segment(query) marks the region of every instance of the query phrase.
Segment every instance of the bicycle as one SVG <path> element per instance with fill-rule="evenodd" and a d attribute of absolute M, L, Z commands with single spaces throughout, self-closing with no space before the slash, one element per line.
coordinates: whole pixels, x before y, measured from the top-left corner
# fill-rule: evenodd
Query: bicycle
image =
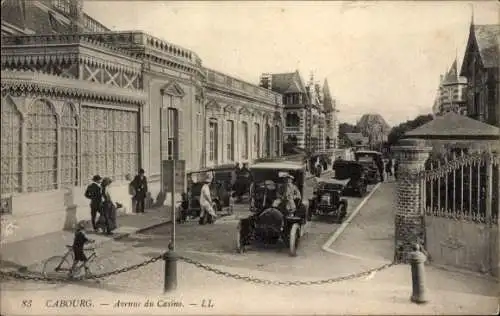
<path fill-rule="evenodd" d="M 66 245 L 67 251 L 63 256 L 53 256 L 47 259 L 44 263 L 42 273 L 44 277 L 51 278 L 57 278 L 59 279 L 63 277 L 70 279 L 79 275 L 84 265 L 84 262 L 80 262 L 75 268 L 72 275 L 70 273 L 74 260 L 73 245 Z M 87 247 L 89 248 L 84 248 L 84 252 L 91 254 L 87 256 L 87 266 L 90 272 L 90 265 L 97 257 L 97 255 L 95 247 Z"/>

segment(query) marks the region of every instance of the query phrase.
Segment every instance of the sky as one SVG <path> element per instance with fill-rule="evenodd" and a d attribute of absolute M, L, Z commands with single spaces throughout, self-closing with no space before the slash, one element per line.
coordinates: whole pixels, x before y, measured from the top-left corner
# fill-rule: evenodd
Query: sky
<path fill-rule="evenodd" d="M 380 113 L 391 126 L 430 112 L 438 87 L 440 74 L 445 73 L 457 56 L 460 66 L 467 41 L 472 12 L 475 24 L 499 24 L 500 5 L 494 1 L 397 2 L 325 1 L 290 2 L 282 1 L 200 1 L 84 1 L 84 11 L 113 30 L 139 30 L 194 51 L 199 55 L 205 66 L 258 85 L 260 73 L 300 72 L 304 80 L 308 81 L 312 71 L 316 82 L 323 83 L 326 77 L 332 94 L 337 98 L 340 121 L 354 123 L 365 113 Z"/>

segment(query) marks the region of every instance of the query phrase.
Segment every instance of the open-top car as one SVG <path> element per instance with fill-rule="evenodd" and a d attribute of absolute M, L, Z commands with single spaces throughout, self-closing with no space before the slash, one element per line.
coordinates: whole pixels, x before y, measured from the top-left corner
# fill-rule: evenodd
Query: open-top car
<path fill-rule="evenodd" d="M 339 180 L 347 180 L 347 183 L 343 190 L 343 195 L 356 195 L 360 197 L 364 196 L 367 191 L 367 186 L 366 171 L 364 165 L 361 163 L 356 161 L 342 160 L 336 160 L 333 166 L 334 174 L 335 172 L 334 179 Z"/>
<path fill-rule="evenodd" d="M 214 211 L 219 216 L 229 215 L 233 213 L 233 203 L 230 181 L 231 183 L 231 174 L 232 170 L 230 166 L 221 166 L 214 168 L 206 169 L 188 174 L 187 196 L 188 202 L 188 209 L 185 216 L 194 218 L 199 217 L 201 211 L 200 202 L 201 189 L 205 183 L 205 181 L 207 174 L 211 174 L 212 181 L 209 184 Z M 208 218 L 200 218 L 200 223 L 206 222 Z M 208 217 L 208 213 L 205 212 L 205 217 Z"/>
<path fill-rule="evenodd" d="M 383 180 L 383 172 L 384 166 L 383 157 L 382 153 L 376 151 L 366 150 L 359 150 L 354 153 L 355 157 L 355 160 L 362 164 L 365 170 L 368 184 L 375 184 Z"/>
<path fill-rule="evenodd" d="M 347 213 L 348 202 L 346 198 L 343 197 L 344 191 L 351 179 L 340 180 L 336 179 L 323 179 L 318 183 L 313 197 L 309 202 L 310 210 L 310 214 L 318 216 L 329 216 L 333 218 L 338 222 L 341 222 L 345 217 Z"/>
<path fill-rule="evenodd" d="M 250 193 L 250 216 L 239 221 L 236 239 L 237 252 L 243 253 L 246 247 L 254 242 L 259 242 L 269 244 L 275 244 L 282 241 L 289 249 L 290 255 L 295 256 L 300 239 L 306 232 L 310 218 L 307 198 L 303 196 L 305 177 L 305 167 L 301 163 L 281 162 L 262 162 L 251 166 L 252 182 Z"/>

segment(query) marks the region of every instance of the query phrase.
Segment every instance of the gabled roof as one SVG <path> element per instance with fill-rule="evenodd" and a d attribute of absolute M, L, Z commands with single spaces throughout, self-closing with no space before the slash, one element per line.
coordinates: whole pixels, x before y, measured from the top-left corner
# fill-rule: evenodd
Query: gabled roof
<path fill-rule="evenodd" d="M 300 76 L 297 69 L 297 72 L 276 74 L 272 74 L 272 90 L 283 94 L 290 93 L 306 93 L 306 89 Z"/>
<path fill-rule="evenodd" d="M 499 47 L 500 43 L 500 24 L 493 25 L 478 25 L 474 26 L 474 28 L 476 39 L 484 66 L 488 68 L 493 67 L 498 67 L 499 65 L 500 51 Z"/>
<path fill-rule="evenodd" d="M 472 49 L 471 46 L 477 43 L 478 50 L 484 67 L 489 68 L 495 68 L 500 66 L 500 24 L 484 25 L 474 25 L 472 24 L 470 28 L 468 40 L 464 58 L 460 72 L 460 75 L 464 75 L 467 71 L 468 57 L 469 56 L 468 52 Z"/>
<path fill-rule="evenodd" d="M 439 139 L 482 139 L 486 138 L 491 139 L 500 139 L 500 129 L 496 127 L 453 112 L 450 112 L 442 116 L 437 116 L 431 121 L 411 131 L 407 132 L 404 136 L 410 138 Z"/>
<path fill-rule="evenodd" d="M 455 60 L 450 68 L 448 72 L 444 77 L 442 84 L 450 84 L 457 83 L 458 81 L 457 65 L 457 61 L 455 58 Z"/>
<path fill-rule="evenodd" d="M 368 138 L 362 135 L 362 133 L 346 133 L 344 134 L 353 145 L 361 144 L 363 145 L 368 143 L 369 142 Z"/>

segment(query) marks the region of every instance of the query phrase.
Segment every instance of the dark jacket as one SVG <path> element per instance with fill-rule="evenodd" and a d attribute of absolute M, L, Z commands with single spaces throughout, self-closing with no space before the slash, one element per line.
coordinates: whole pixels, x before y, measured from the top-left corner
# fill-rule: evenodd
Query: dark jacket
<path fill-rule="evenodd" d="M 101 186 L 94 182 L 89 185 L 88 185 L 85 193 L 85 197 L 91 200 L 91 204 L 94 205 L 99 205 L 102 201 L 102 191 Z"/>
<path fill-rule="evenodd" d="M 136 175 L 131 184 L 135 191 L 135 198 L 145 198 L 148 191 L 148 188 L 147 179 L 144 175 L 142 178 L 138 175 Z"/>

